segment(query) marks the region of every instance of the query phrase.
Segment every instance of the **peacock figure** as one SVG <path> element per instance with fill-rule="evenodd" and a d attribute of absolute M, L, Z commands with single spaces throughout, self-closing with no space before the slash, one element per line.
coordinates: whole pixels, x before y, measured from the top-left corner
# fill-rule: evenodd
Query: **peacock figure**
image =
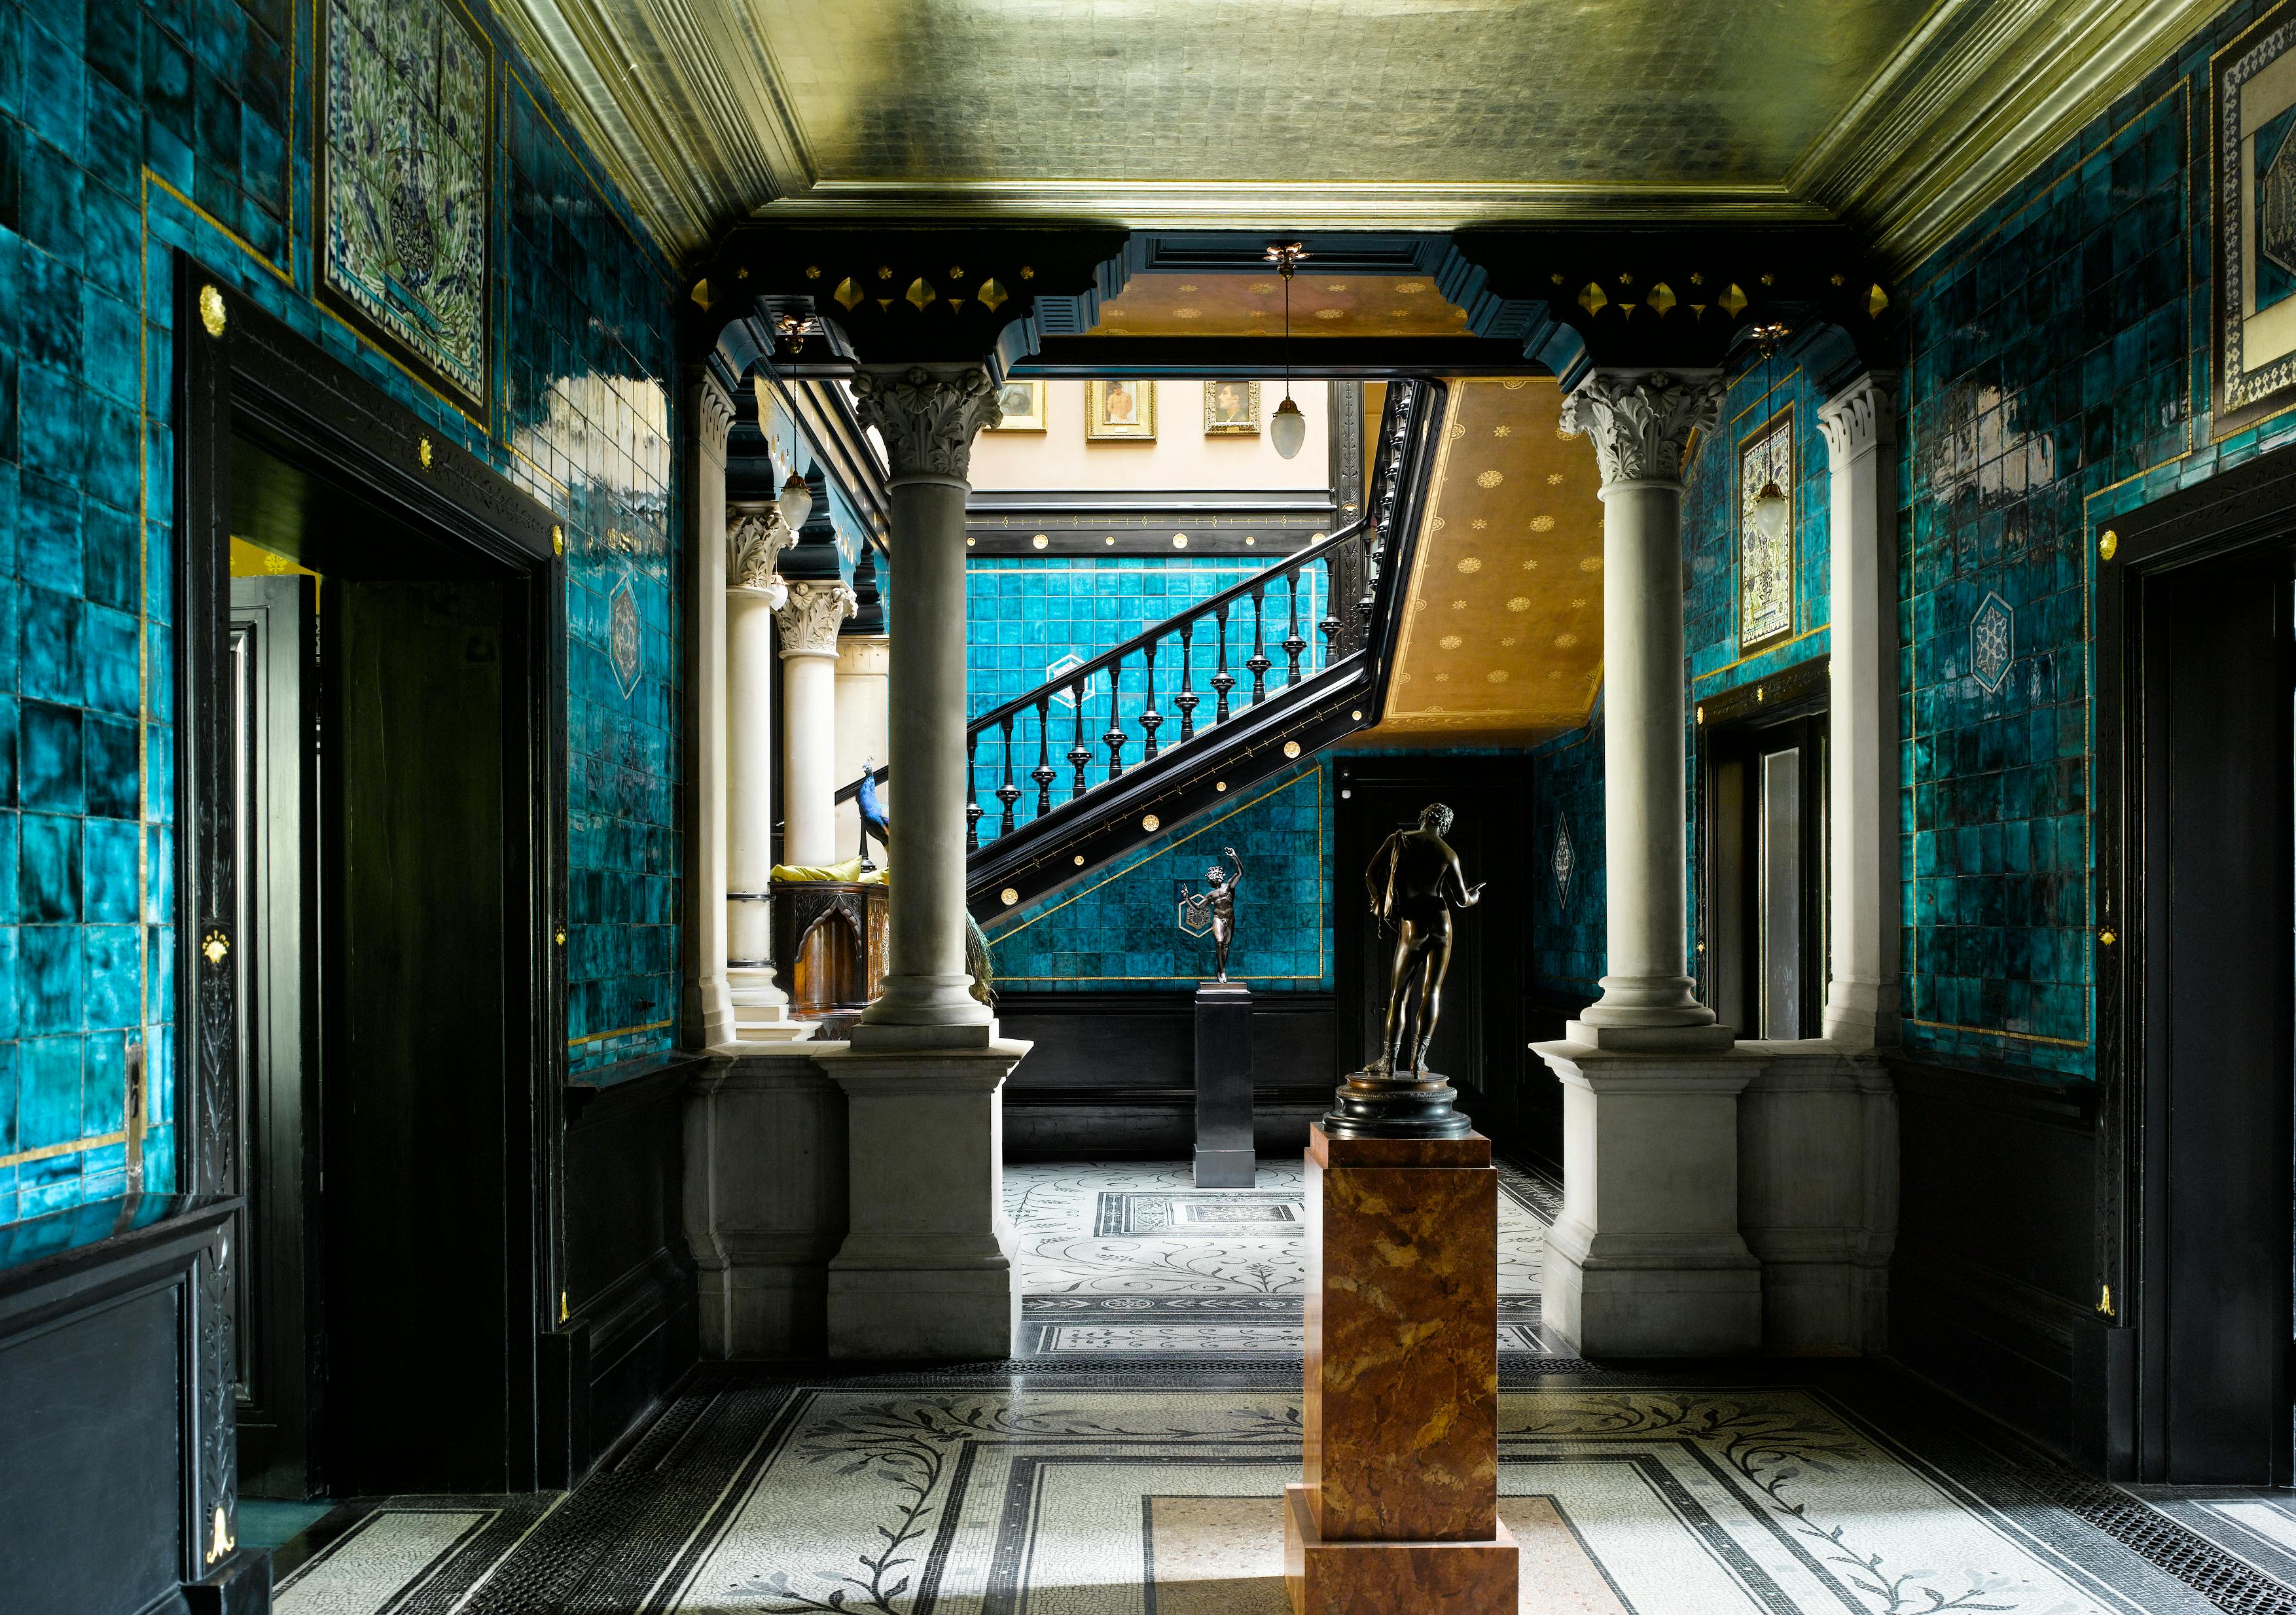
<path fill-rule="evenodd" d="M 860 837 L 859 855 L 865 869 L 876 867 L 868 861 L 869 842 L 873 836 L 881 851 L 889 857 L 889 821 L 883 799 L 879 791 L 873 758 L 865 758 L 857 792 Z"/>

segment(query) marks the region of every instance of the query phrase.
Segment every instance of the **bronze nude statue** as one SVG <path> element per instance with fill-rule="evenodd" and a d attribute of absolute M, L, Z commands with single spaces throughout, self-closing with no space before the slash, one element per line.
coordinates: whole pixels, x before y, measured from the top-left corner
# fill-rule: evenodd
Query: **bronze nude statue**
<path fill-rule="evenodd" d="M 1208 914 L 1215 947 L 1216 980 L 1225 983 L 1227 980 L 1227 964 L 1234 935 L 1234 893 L 1243 877 L 1240 861 L 1232 847 L 1223 848 L 1224 856 L 1234 866 L 1233 875 L 1217 861 L 1206 871 L 1210 890 L 1201 894 L 1184 887 L 1182 898 L 1199 918 Z"/>
<path fill-rule="evenodd" d="M 1391 923 L 1396 933 L 1381 1050 L 1364 1070 L 1341 1084 L 1337 1103 L 1321 1124 L 1331 1135 L 1456 1136 L 1469 1130 L 1468 1119 L 1451 1110 L 1456 1094 L 1444 1078 L 1426 1071 L 1426 1058 L 1439 1016 L 1441 989 L 1448 966 L 1453 938 L 1452 909 L 1476 906 L 1485 888 L 1466 884 L 1457 857 L 1444 839 L 1455 818 L 1450 808 L 1437 802 L 1422 810 L 1416 828 L 1395 831 L 1382 843 L 1365 873 L 1372 913 L 1384 931 Z"/>

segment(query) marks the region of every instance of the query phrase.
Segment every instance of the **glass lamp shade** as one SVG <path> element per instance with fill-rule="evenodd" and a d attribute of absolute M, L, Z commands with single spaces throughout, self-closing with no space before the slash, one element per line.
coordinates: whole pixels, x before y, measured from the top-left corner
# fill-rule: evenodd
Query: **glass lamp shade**
<path fill-rule="evenodd" d="M 1789 514 L 1789 503 L 1775 480 L 1766 484 L 1758 495 L 1749 512 L 1749 518 L 1756 530 L 1766 542 L 1775 543 L 1786 530 Z"/>
<path fill-rule="evenodd" d="M 782 488 L 776 502 L 777 508 L 786 527 L 793 533 L 801 529 L 813 507 L 813 499 L 808 488 L 801 477 L 793 471 Z"/>
<path fill-rule="evenodd" d="M 1295 401 L 1287 396 L 1281 403 L 1269 422 L 1269 434 L 1274 447 L 1280 456 L 1287 460 L 1296 457 L 1304 445 L 1307 423 L 1303 414 Z"/>

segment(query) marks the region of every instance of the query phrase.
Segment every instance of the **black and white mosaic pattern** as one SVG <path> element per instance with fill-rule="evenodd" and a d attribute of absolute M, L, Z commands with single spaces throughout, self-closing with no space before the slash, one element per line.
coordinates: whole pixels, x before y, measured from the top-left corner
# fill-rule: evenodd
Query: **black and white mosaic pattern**
<path fill-rule="evenodd" d="M 1305 1247 L 1304 1166 L 1297 1158 L 1261 1160 L 1256 1187 L 1247 1190 L 1196 1190 L 1187 1162 L 1008 1165 L 1004 1176 L 1005 1206 L 1019 1237 L 1024 1317 L 1016 1350 L 1022 1357 L 1103 1357 L 1218 1360 L 1300 1355 Z M 1512 1354 L 1557 1356 L 1562 1349 L 1540 1327 L 1539 1278 L 1546 1231 L 1561 1210 L 1561 1185 L 1531 1170 L 1502 1162 L 1499 1235 L 1500 1350 Z"/>

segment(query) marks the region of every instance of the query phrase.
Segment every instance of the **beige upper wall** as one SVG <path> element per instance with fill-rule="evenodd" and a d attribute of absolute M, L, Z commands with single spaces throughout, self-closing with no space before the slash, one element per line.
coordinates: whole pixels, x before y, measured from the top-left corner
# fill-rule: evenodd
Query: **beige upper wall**
<path fill-rule="evenodd" d="M 1265 427 L 1284 394 L 1278 376 L 1261 381 L 1261 432 L 1256 437 L 1205 435 L 1201 381 L 1159 380 L 1156 383 L 1156 440 L 1086 441 L 1086 381 L 1054 380 L 1046 382 L 1045 431 L 983 431 L 974 442 L 970 479 L 976 489 L 1169 490 L 1234 490 L 1318 489 L 1329 488 L 1329 384 L 1320 381 L 1295 382 L 1292 393 L 1308 422 L 1305 445 L 1297 458 L 1286 462 L 1275 453 Z"/>

